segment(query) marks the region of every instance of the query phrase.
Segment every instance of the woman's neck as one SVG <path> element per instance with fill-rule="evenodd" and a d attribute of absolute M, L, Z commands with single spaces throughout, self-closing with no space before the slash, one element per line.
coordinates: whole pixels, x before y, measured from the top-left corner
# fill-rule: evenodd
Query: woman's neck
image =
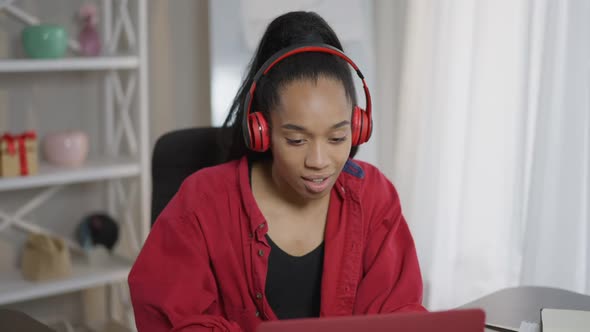
<path fill-rule="evenodd" d="M 257 191 L 255 196 L 267 198 L 286 206 L 290 209 L 302 211 L 312 211 L 318 208 L 324 207 L 329 200 L 329 195 L 317 200 L 312 200 L 302 197 L 293 190 L 287 183 L 280 180 L 277 176 L 273 176 L 272 165 L 272 161 L 262 161 L 260 162 L 255 162 L 252 167 L 252 190 Z"/>

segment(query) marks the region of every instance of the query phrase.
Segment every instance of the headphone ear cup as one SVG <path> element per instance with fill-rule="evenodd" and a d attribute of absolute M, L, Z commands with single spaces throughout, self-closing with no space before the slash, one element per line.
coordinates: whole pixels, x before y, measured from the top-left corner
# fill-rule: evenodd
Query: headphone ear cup
<path fill-rule="evenodd" d="M 361 137 L 362 125 L 361 121 L 362 113 L 362 109 L 361 109 L 357 106 L 355 106 L 353 110 L 351 127 L 352 137 L 352 146 L 356 146 L 360 144 L 359 142 Z"/>
<path fill-rule="evenodd" d="M 251 113 L 248 117 L 248 126 L 251 144 L 250 149 L 257 152 L 264 152 L 269 149 L 270 143 L 270 134 L 267 122 L 262 113 L 257 112 Z"/>
<path fill-rule="evenodd" d="M 353 110 L 352 123 L 351 127 L 352 131 L 352 145 L 357 146 L 364 143 L 368 141 L 371 135 L 372 131 L 372 121 L 366 111 L 356 105 Z"/>
<path fill-rule="evenodd" d="M 361 120 L 362 126 L 361 135 L 359 144 L 362 144 L 366 142 L 370 139 L 372 133 L 373 125 L 372 120 L 369 115 L 366 111 L 361 109 L 362 117 L 362 122 Z"/>

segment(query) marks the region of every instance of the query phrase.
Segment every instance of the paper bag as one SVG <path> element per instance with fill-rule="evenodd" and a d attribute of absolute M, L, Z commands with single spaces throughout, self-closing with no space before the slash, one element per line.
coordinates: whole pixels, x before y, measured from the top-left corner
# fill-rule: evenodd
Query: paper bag
<path fill-rule="evenodd" d="M 71 274 L 71 263 L 69 250 L 62 239 L 53 238 L 43 234 L 30 234 L 27 240 L 22 257 L 22 274 L 25 279 L 33 281 L 39 281 L 66 277 Z"/>

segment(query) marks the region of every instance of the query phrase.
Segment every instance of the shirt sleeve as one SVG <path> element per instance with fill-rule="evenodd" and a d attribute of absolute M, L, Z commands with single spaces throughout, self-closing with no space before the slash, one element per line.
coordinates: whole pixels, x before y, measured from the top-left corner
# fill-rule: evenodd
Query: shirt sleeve
<path fill-rule="evenodd" d="M 370 224 L 366 240 L 363 264 L 363 273 L 357 293 L 357 299 L 355 303 L 355 312 L 368 314 L 387 313 L 407 311 L 427 311 L 422 305 L 423 284 L 414 242 L 407 224 L 402 214 L 399 197 L 393 186 L 388 180 L 381 176 L 381 181 L 373 188 L 376 195 L 371 201 L 375 203 L 372 208 L 369 224 Z"/>
<path fill-rule="evenodd" d="M 226 331 L 237 332 L 242 330 L 238 324 L 225 319 L 218 298 L 217 285 L 209 264 L 209 255 L 196 216 L 192 214 L 175 215 L 173 206 L 166 209 L 156 222 L 131 271 L 128 279 L 137 328 L 139 332 L 168 332 Z"/>

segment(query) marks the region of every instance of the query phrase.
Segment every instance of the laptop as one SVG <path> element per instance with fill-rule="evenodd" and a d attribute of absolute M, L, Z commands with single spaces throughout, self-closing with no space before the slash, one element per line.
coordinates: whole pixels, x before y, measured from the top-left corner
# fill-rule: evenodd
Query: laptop
<path fill-rule="evenodd" d="M 436 312 L 416 313 L 395 313 L 391 314 L 337 317 L 319 318 L 311 318 L 263 322 L 257 328 L 256 332 L 354 332 L 363 332 L 367 331 L 378 332 L 484 332 L 485 314 L 483 310 L 477 309 L 466 309 Z"/>

